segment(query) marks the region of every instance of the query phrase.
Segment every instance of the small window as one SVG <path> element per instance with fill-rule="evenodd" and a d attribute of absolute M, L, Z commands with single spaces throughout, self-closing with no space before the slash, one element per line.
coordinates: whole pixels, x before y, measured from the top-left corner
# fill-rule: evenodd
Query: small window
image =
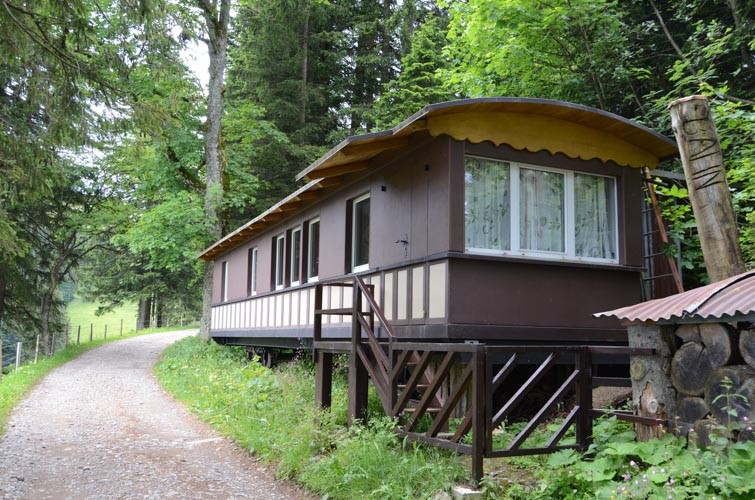
<path fill-rule="evenodd" d="M 351 257 L 352 271 L 357 272 L 368 269 L 369 261 L 369 236 L 370 214 L 370 198 L 368 194 L 354 200 L 352 206 L 352 224 Z"/>
<path fill-rule="evenodd" d="M 248 250 L 248 270 L 247 295 L 251 296 L 256 295 L 257 291 L 257 258 L 258 254 L 256 247 Z"/>
<path fill-rule="evenodd" d="M 228 300 L 229 271 L 228 261 L 223 261 L 221 268 L 221 302 L 227 302 Z"/>
<path fill-rule="evenodd" d="M 319 218 L 309 222 L 308 229 L 307 254 L 307 281 L 317 281 L 319 274 L 319 254 L 320 220 Z"/>
<path fill-rule="evenodd" d="M 275 289 L 279 289 L 285 287 L 285 233 L 283 233 L 274 238 L 274 283 Z"/>
<path fill-rule="evenodd" d="M 291 233 L 290 248 L 290 284 L 293 286 L 300 284 L 301 260 L 301 247 L 302 231 L 300 227 L 299 228 L 293 229 Z"/>

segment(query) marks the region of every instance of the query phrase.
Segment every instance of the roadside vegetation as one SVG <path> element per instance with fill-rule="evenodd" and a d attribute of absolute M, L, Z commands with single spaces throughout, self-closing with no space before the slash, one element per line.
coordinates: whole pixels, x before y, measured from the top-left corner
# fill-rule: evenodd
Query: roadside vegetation
<path fill-rule="evenodd" d="M 393 431 L 393 423 L 382 417 L 376 397 L 371 398 L 369 423 L 346 430 L 346 384 L 344 369 L 334 376 L 333 408 L 325 412 L 314 409 L 314 368 L 306 358 L 268 370 L 255 359 L 249 361 L 242 349 L 216 345 L 190 336 L 167 349 L 154 371 L 164 387 L 194 412 L 263 461 L 277 464 L 277 477 L 295 480 L 313 492 L 329 498 L 427 498 L 468 480 L 468 461 L 463 457 L 400 440 Z M 732 443 L 726 437 L 733 430 L 711 421 L 712 444 L 704 449 L 686 445 L 686 440 L 668 434 L 663 439 L 637 444 L 631 425 L 612 418 L 595 422 L 594 442 L 586 456 L 569 449 L 552 455 L 489 460 L 485 469 L 491 472 L 482 485 L 489 498 L 679 498 L 694 497 L 751 498 L 755 493 L 755 441 Z M 522 423 L 502 427 L 499 440 L 516 435 Z M 531 438 L 537 440 L 551 434 L 545 429 Z"/>
<path fill-rule="evenodd" d="M 67 313 L 69 325 L 69 335 L 75 340 L 77 331 L 77 327 L 81 326 L 82 340 L 89 337 L 90 326 L 96 338 L 103 338 L 106 324 L 110 335 L 119 335 L 121 322 L 123 323 L 123 332 L 134 330 L 137 317 L 137 308 L 135 303 L 126 303 L 100 315 L 95 314 L 100 304 L 95 301 L 88 301 L 76 296 L 67 306 Z"/>

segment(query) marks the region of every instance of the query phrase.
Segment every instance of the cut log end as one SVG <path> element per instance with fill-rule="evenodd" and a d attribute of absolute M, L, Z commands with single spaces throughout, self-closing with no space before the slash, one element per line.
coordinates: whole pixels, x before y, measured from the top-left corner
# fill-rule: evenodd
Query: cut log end
<path fill-rule="evenodd" d="M 676 411 L 675 420 L 680 434 L 687 435 L 694 426 L 695 422 L 704 418 L 709 415 L 710 411 L 709 407 L 703 398 L 695 397 L 685 397 L 678 400 L 676 406 Z"/>
<path fill-rule="evenodd" d="M 703 394 L 708 377 L 712 371 L 729 363 L 734 359 L 737 351 L 730 329 L 724 324 L 696 324 L 694 325 L 684 325 L 676 330 L 676 335 L 687 341 L 674 354 L 671 365 L 671 375 L 672 381 L 677 390 L 685 395 L 699 396 Z"/>
<path fill-rule="evenodd" d="M 749 366 L 755 369 L 755 330 L 743 330 L 739 332 L 739 339 L 738 343 L 740 352 L 743 359 Z"/>

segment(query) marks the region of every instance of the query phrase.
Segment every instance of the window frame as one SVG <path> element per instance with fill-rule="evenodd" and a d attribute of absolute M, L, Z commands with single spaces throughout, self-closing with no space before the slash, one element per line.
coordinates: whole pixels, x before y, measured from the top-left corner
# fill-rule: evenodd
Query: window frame
<path fill-rule="evenodd" d="M 289 248 L 289 281 L 290 286 L 297 286 L 301 284 L 301 266 L 302 243 L 303 233 L 301 225 L 291 229 L 290 233 Z M 294 247 L 298 234 L 298 240 L 299 248 L 298 253 Z M 294 274 L 298 274 L 298 279 L 294 279 Z"/>
<path fill-rule="evenodd" d="M 583 262 L 609 264 L 620 264 L 619 227 L 619 212 L 618 179 L 614 176 L 567 169 L 562 169 L 497 158 L 471 154 L 467 154 L 464 158 L 464 172 L 467 173 L 466 158 L 472 158 L 509 164 L 510 242 L 510 250 L 501 250 L 466 246 L 466 222 L 465 227 L 465 253 L 492 256 L 505 256 L 574 262 Z M 538 171 L 552 172 L 564 176 L 562 199 L 563 203 L 564 252 L 552 252 L 537 250 L 522 249 L 520 238 L 521 209 L 520 198 L 521 191 L 520 184 L 520 168 Z M 575 230 L 576 214 L 575 191 L 575 174 L 612 179 L 613 183 L 614 246 L 616 256 L 612 259 L 580 256 L 576 255 L 576 243 Z"/>
<path fill-rule="evenodd" d="M 247 277 L 248 281 L 247 286 L 247 296 L 257 296 L 258 261 L 258 247 L 253 247 L 248 250 L 248 264 Z"/>
<path fill-rule="evenodd" d="M 320 227 L 321 229 L 320 220 L 320 216 L 307 221 L 307 243 L 306 248 L 307 252 L 306 261 L 306 266 L 307 282 L 309 283 L 319 281 L 319 257 Z M 314 249 L 315 247 L 312 236 L 312 228 L 314 224 L 318 225 L 316 249 L 318 259 L 318 274 L 312 274 Z"/>
<path fill-rule="evenodd" d="M 358 204 L 371 198 L 371 193 L 368 192 L 351 200 L 351 241 L 350 256 L 351 272 L 358 273 L 369 269 L 369 226 L 368 229 L 367 235 L 368 241 L 368 252 L 367 263 L 359 265 L 356 265 L 357 250 L 357 220 L 356 213 Z"/>
<path fill-rule="evenodd" d="M 273 239 L 273 286 L 276 291 L 286 287 L 286 231 L 277 235 Z M 279 275 L 281 279 L 280 284 L 278 280 Z M 282 240 L 282 245 L 278 244 Z"/>

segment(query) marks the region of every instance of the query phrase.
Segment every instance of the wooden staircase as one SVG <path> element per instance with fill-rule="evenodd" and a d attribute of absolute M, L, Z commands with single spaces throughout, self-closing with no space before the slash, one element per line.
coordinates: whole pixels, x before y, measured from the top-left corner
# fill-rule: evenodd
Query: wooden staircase
<path fill-rule="evenodd" d="M 350 379 L 353 371 L 355 379 L 361 378 L 359 372 L 364 371 L 372 381 L 386 414 L 391 417 L 408 418 L 407 428 L 411 428 L 425 413 L 440 414 L 444 402 L 438 389 L 451 368 L 450 362 L 442 363 L 437 372 L 432 374 L 430 351 L 422 355 L 415 352 L 404 351 L 397 357 L 393 351 L 396 335 L 374 296 L 374 286 L 365 284 L 359 276 L 354 276 L 352 282 L 318 283 L 315 292 L 315 310 L 313 342 L 313 355 L 319 366 L 324 360 L 319 351 L 347 352 L 350 356 L 350 362 L 361 366 L 350 367 Z M 352 341 L 328 342 L 322 340 L 322 320 L 324 315 L 350 315 L 352 319 Z M 322 309 L 322 289 L 326 286 L 353 286 L 352 308 Z M 364 410 L 361 403 L 350 409 L 349 420 L 361 418 Z M 367 384 L 361 380 L 349 380 L 349 386 L 359 392 L 364 392 Z M 387 336 L 383 341 L 377 337 L 375 325 L 377 321 Z M 329 380 L 330 374 L 326 368 L 321 375 Z M 323 380 L 317 385 L 322 386 L 327 381 Z M 353 395 L 358 399 L 367 399 Z"/>

